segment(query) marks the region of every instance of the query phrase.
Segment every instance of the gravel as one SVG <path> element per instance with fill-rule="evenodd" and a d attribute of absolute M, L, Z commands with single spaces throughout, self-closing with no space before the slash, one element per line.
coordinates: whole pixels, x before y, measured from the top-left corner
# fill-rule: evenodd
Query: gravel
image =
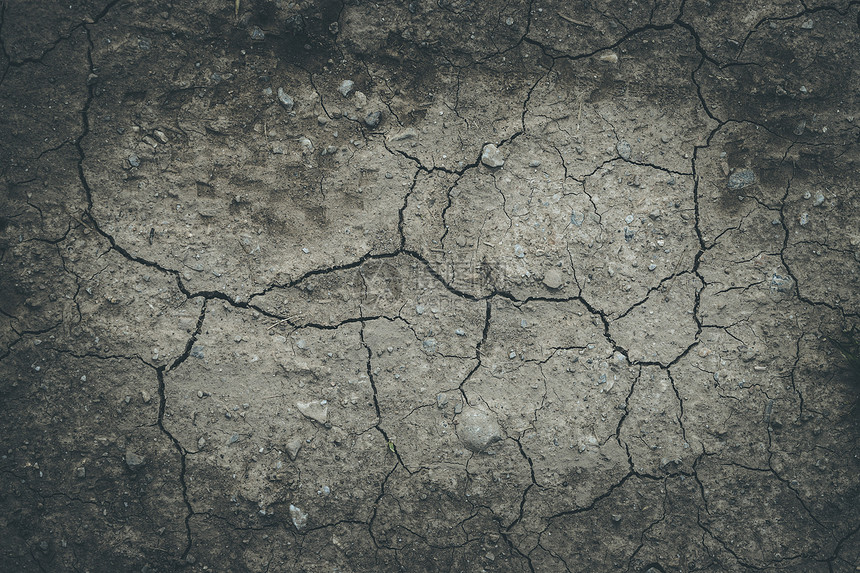
<path fill-rule="evenodd" d="M 729 177 L 727 187 L 734 190 L 741 189 L 753 184 L 756 182 L 756 177 L 754 172 L 750 169 L 740 169 L 733 172 Z"/>

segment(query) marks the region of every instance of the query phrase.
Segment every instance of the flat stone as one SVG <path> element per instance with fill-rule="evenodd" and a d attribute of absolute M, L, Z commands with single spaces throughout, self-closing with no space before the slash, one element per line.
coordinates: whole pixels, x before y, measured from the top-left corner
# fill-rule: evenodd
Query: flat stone
<path fill-rule="evenodd" d="M 325 424 L 327 421 L 328 412 L 327 401 L 311 401 L 309 402 L 297 402 L 296 406 L 300 413 L 306 417 L 321 424 Z"/>
<path fill-rule="evenodd" d="M 457 433 L 460 439 L 467 448 L 474 452 L 483 452 L 493 444 L 503 440 L 502 431 L 494 415 L 476 408 L 466 407 L 459 415 L 458 420 Z"/>
<path fill-rule="evenodd" d="M 388 137 L 389 141 L 396 142 L 410 140 L 418 138 L 418 133 L 415 129 L 410 127 L 391 135 Z"/>
<path fill-rule="evenodd" d="M 618 55 L 614 52 L 607 52 L 609 53 L 602 54 L 599 58 L 600 61 L 607 63 L 614 64 L 618 62 Z"/>
<path fill-rule="evenodd" d="M 302 438 L 295 438 L 286 443 L 286 450 L 289 457 L 291 461 L 295 461 L 300 450 L 303 444 Z"/>
<path fill-rule="evenodd" d="M 492 168 L 497 168 L 504 165 L 505 161 L 500 150 L 493 144 L 489 144 L 484 146 L 481 157 L 481 162 L 486 166 Z"/>

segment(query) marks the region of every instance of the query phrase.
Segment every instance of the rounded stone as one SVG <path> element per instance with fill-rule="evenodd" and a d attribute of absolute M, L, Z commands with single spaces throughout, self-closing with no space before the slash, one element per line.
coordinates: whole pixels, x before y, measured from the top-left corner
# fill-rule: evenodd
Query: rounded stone
<path fill-rule="evenodd" d="M 544 277 L 543 282 L 546 287 L 552 290 L 556 290 L 562 287 L 564 283 L 563 277 L 560 271 L 556 269 L 551 269 L 546 272 Z"/>
<path fill-rule="evenodd" d="M 458 417 L 457 433 L 466 448 L 474 452 L 482 452 L 495 443 L 501 441 L 503 437 L 501 428 L 493 415 L 480 409 L 466 407 Z"/>

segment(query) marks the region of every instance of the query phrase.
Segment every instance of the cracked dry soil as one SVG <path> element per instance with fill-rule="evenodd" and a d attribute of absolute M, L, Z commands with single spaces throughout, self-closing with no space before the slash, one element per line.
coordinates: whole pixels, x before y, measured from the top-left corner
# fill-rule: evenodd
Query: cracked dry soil
<path fill-rule="evenodd" d="M 6 0 L 0 4 L 0 382 L 3 396 L 0 513 L 0 569 L 7 571 L 854 571 L 860 567 L 857 392 L 829 338 L 860 323 L 860 200 L 857 189 L 860 130 L 860 1 L 471 1 L 290 2 L 278 0 L 68 0 L 64 2 Z"/>

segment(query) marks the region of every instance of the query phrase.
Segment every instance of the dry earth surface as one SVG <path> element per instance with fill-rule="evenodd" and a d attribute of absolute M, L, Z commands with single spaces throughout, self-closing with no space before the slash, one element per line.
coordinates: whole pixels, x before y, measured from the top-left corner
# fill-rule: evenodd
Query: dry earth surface
<path fill-rule="evenodd" d="M 509 572 L 604 571 L 854 571 L 860 568 L 860 491 L 857 392 L 830 338 L 860 323 L 860 2 L 835 0 L 526 1 L 414 0 L 291 2 L 284 0 L 5 0 L 0 3 L 0 371 L 4 409 L 0 422 L 0 568 L 4 571 L 494 571 Z"/>

